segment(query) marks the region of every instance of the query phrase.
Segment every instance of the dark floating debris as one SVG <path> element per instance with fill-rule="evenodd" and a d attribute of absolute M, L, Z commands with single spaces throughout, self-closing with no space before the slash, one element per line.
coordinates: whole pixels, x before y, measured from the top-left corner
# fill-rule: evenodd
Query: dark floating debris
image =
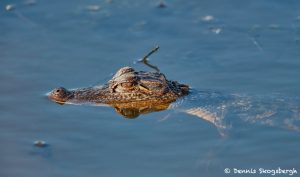
<path fill-rule="evenodd" d="M 157 7 L 160 8 L 166 8 L 167 7 L 166 3 L 162 0 L 158 3 Z"/>
<path fill-rule="evenodd" d="M 48 145 L 45 141 L 40 140 L 36 140 L 35 142 L 34 140 L 34 146 L 42 148 L 45 147 L 49 146 Z"/>

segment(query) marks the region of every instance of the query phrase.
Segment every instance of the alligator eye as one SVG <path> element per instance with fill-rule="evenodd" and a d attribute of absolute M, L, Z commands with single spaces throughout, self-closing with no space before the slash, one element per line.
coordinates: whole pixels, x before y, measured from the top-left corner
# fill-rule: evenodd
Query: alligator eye
<path fill-rule="evenodd" d="M 48 95 L 49 98 L 54 101 L 59 103 L 66 102 L 69 97 L 70 99 L 71 93 L 71 92 L 66 89 L 62 87 L 60 87 L 55 89 Z"/>
<path fill-rule="evenodd" d="M 121 83 L 121 86 L 126 88 L 130 88 L 134 86 L 134 84 L 130 82 L 124 82 L 126 83 Z"/>
<path fill-rule="evenodd" d="M 65 91 L 65 89 L 61 88 L 59 88 L 55 90 L 55 93 L 58 94 L 63 94 Z"/>
<path fill-rule="evenodd" d="M 68 91 L 64 88 L 62 87 L 58 87 L 60 88 L 56 88 L 55 91 L 54 89 L 52 93 L 55 95 L 60 96 L 64 96 L 67 92 Z"/>
<path fill-rule="evenodd" d="M 162 88 L 163 86 L 161 83 L 157 84 L 156 88 L 157 87 L 158 88 Z"/>

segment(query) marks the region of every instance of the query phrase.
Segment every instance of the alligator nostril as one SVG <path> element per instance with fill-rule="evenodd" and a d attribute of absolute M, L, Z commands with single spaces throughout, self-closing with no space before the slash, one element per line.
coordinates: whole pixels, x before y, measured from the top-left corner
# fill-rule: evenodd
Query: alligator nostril
<path fill-rule="evenodd" d="M 57 88 L 56 93 L 60 92 L 59 88 L 58 90 Z"/>

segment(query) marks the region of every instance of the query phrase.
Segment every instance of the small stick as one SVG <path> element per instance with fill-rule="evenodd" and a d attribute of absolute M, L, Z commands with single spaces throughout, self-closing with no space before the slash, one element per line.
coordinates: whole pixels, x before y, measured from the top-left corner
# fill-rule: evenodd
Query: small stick
<path fill-rule="evenodd" d="M 159 46 L 157 46 L 153 49 L 146 55 L 140 60 L 138 61 L 141 62 L 142 62 L 146 65 L 158 72 L 160 72 L 160 71 L 157 66 L 155 66 L 149 63 L 148 61 L 148 57 L 154 53 L 159 49 Z"/>
<path fill-rule="evenodd" d="M 147 55 L 145 55 L 141 61 L 146 61 L 149 56 L 156 52 L 159 48 L 159 46 L 156 46 L 155 48 L 150 51 Z"/>

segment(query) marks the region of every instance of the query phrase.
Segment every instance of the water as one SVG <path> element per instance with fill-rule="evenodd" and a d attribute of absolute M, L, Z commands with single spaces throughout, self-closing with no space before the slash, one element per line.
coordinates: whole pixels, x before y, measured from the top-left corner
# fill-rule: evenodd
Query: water
<path fill-rule="evenodd" d="M 0 176 L 9 177 L 62 176 L 60 177 L 93 176 L 117 177 L 122 176 L 173 176 L 224 176 L 224 169 L 275 169 L 279 168 L 295 169 L 300 173 L 299 159 L 300 132 L 256 123 L 252 124 L 236 119 L 228 137 L 222 137 L 211 123 L 187 114 L 170 110 L 148 114 L 132 120 L 123 118 L 109 107 L 78 106 L 74 105 L 60 106 L 48 100 L 44 95 L 57 86 L 72 88 L 90 86 L 106 82 L 118 68 L 129 65 L 141 70 L 150 70 L 146 66 L 134 63 L 156 45 L 160 45 L 160 51 L 151 57 L 151 63 L 156 64 L 167 77 L 188 84 L 198 90 L 207 89 L 233 93 L 269 96 L 280 94 L 287 98 L 299 97 L 300 93 L 300 60 L 300 2 L 296 0 L 284 1 L 277 0 L 229 1 L 166 1 L 167 8 L 157 8 L 158 1 L 98 1 L 94 0 L 82 1 L 52 1 L 38 0 L 29 6 L 28 1 L 10 1 L 2 0 L 0 4 L 0 78 L 1 82 L 0 101 Z M 49 145 L 43 148 L 35 147 L 32 143 L 37 140 L 45 140 Z M 14 5 L 14 10 L 5 10 L 8 4 Z M 212 20 L 204 21 L 203 16 L 210 20 L 209 16 L 213 16 Z M 262 176 L 257 173 L 250 176 Z"/>

